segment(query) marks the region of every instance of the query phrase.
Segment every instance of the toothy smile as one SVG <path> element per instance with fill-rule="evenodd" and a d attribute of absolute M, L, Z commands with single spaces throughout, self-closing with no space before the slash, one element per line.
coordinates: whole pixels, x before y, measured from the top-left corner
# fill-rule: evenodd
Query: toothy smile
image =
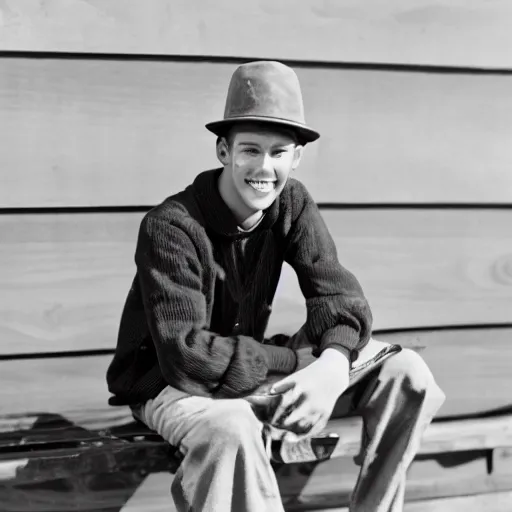
<path fill-rule="evenodd" d="M 269 192 L 275 189 L 276 185 L 276 181 L 269 181 L 249 180 L 245 180 L 247 184 L 248 184 L 254 189 L 260 192 Z"/>

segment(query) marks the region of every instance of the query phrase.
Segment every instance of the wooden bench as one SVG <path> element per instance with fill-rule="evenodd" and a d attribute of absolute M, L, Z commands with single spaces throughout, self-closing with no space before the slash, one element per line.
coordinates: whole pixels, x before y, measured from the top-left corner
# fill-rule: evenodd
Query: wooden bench
<path fill-rule="evenodd" d="M 91 499 L 98 511 L 102 505 L 115 503 L 121 506 L 130 490 L 134 491 L 149 474 L 167 472 L 174 473 L 179 462 L 173 449 L 157 435 L 127 416 L 123 419 L 118 412 L 95 418 L 89 412 L 80 426 L 57 414 L 15 415 L 2 418 L 0 426 L 0 486 L 3 504 L 26 502 L 26 507 L 17 510 L 45 510 L 49 504 L 65 507 L 85 498 L 86 507 L 91 507 Z M 456 420 L 435 421 L 427 430 L 413 468 L 439 460 L 440 467 L 425 481 L 425 475 L 409 481 L 409 498 L 421 498 L 425 493 L 425 484 L 435 485 L 436 489 L 428 491 L 428 497 L 458 495 L 463 488 L 467 492 L 493 492 L 509 489 L 512 465 L 505 460 L 512 456 L 512 415 L 510 410 L 502 410 Z M 360 418 L 331 420 L 328 430 L 339 434 L 340 440 L 331 456 L 331 472 L 313 475 L 319 464 L 314 462 L 288 466 L 274 465 L 288 510 L 299 510 L 344 504 L 349 496 L 356 469 L 350 459 L 359 453 L 361 432 Z M 316 479 L 316 486 L 323 490 L 320 494 L 317 488 L 301 496 L 302 488 L 312 476 Z M 340 476 L 340 464 L 344 465 L 342 475 L 346 476 L 348 468 L 353 470 L 350 480 L 340 483 L 336 477 Z M 457 488 L 453 488 L 453 471 L 458 473 Z M 474 471 L 478 463 L 480 471 Z M 330 484 L 329 492 L 324 488 Z"/>
<path fill-rule="evenodd" d="M 24 358 L 0 361 L 0 371 L 7 389 L 13 390 L 10 397 L 4 388 L 2 405 L 11 413 L 0 418 L 0 499 L 14 510 L 39 511 L 57 503 L 61 511 L 72 506 L 82 510 L 99 510 L 107 504 L 129 505 L 132 499 L 141 499 L 141 489 L 158 484 L 149 494 L 160 499 L 157 510 L 167 510 L 169 503 L 168 488 L 177 463 L 173 451 L 162 439 L 134 420 L 128 407 L 107 407 L 104 373 L 111 355 L 99 355 L 35 358 L 28 355 Z M 488 399 L 485 392 L 492 376 L 506 383 L 508 366 L 504 365 L 502 375 L 495 373 L 501 366 L 493 363 L 488 372 L 482 372 L 481 338 L 485 335 L 496 348 L 510 347 L 510 328 L 456 328 L 437 331 L 408 331 L 396 333 L 380 333 L 379 338 L 400 343 L 422 352 L 448 393 L 447 410 L 427 430 L 418 456 L 411 469 L 408 480 L 407 499 L 411 504 L 434 498 L 509 491 L 512 472 L 512 411 L 508 386 L 504 386 L 503 395 Z M 352 458 L 359 452 L 361 432 L 359 418 L 331 420 L 328 430 L 339 434 L 340 439 L 330 461 L 275 467 L 287 510 L 301 510 L 344 505 L 348 500 L 358 471 Z M 464 343 L 468 355 L 463 366 L 457 366 L 460 343 Z M 450 378 L 448 368 L 462 378 L 467 372 L 467 378 L 459 382 Z M 510 352 L 502 351 L 503 361 L 510 361 Z M 20 375 L 32 380 L 23 381 Z"/>

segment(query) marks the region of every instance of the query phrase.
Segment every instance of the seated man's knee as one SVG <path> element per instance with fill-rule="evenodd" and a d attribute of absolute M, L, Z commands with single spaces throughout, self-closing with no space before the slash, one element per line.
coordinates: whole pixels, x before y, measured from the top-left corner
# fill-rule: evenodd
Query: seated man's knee
<path fill-rule="evenodd" d="M 254 437 L 261 441 L 261 433 L 262 427 L 253 412 L 249 403 L 244 400 L 224 400 L 218 403 L 218 407 L 212 407 L 205 417 L 203 423 L 205 435 L 209 438 L 210 442 L 221 443 L 229 442 L 231 445 L 236 444 L 240 445 L 252 440 Z"/>
<path fill-rule="evenodd" d="M 431 371 L 422 357 L 416 352 L 410 349 L 403 349 L 401 352 L 389 358 L 385 364 L 385 372 L 392 375 L 394 377 L 406 380 L 408 385 L 414 392 L 424 395 L 426 400 L 440 407 L 445 400 L 445 395 L 434 379 Z"/>

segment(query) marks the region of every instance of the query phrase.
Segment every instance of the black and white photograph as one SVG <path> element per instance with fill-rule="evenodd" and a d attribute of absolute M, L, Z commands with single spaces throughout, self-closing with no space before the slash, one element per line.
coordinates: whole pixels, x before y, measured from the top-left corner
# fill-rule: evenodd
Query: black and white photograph
<path fill-rule="evenodd" d="M 512 512 L 512 1 L 495 0 L 0 0 L 0 512 Z"/>

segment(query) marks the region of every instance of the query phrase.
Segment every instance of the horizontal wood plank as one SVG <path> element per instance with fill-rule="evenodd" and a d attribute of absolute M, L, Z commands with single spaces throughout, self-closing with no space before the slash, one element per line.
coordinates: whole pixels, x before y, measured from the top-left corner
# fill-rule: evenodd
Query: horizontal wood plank
<path fill-rule="evenodd" d="M 495 492 L 476 496 L 464 496 L 441 499 L 429 500 L 424 502 L 412 503 L 406 507 L 405 512 L 480 512 L 484 510 L 487 512 L 509 512 L 512 499 L 512 491 Z"/>
<path fill-rule="evenodd" d="M 0 58 L 0 105 L 2 148 L 0 155 L 0 208 L 26 207 L 152 205 L 189 184 L 198 172 L 219 165 L 214 153 L 215 138 L 203 125 L 222 116 L 228 83 L 236 64 L 202 62 Z M 301 81 L 308 123 L 323 134 L 320 140 L 306 148 L 304 159 L 296 173 L 319 203 L 512 203 L 512 147 L 509 143 L 512 137 L 512 75 L 470 75 L 298 66 L 297 72 Z"/>
<path fill-rule="evenodd" d="M 450 504 L 460 506 L 461 500 L 465 507 L 462 512 L 481 512 L 481 510 L 489 510 L 493 512 L 509 512 L 507 498 L 512 499 L 512 493 L 505 491 L 497 492 L 493 489 L 494 479 L 482 476 L 482 472 L 471 479 L 465 476 L 467 469 L 458 467 L 447 470 L 439 466 L 435 469 L 436 473 L 429 472 L 428 476 L 424 475 L 427 463 L 415 461 L 412 467 L 412 473 L 421 471 L 421 475 L 409 477 L 407 488 L 407 501 L 404 512 L 452 512 Z M 123 508 L 121 512 L 138 512 L 142 509 L 146 512 L 175 512 L 173 505 L 169 500 L 168 491 L 170 479 L 168 474 L 162 473 L 157 473 L 148 476 Z M 328 489 L 347 488 L 355 484 L 356 468 L 347 460 L 343 460 L 348 467 L 336 467 L 337 472 L 320 477 L 315 473 L 308 484 L 312 487 L 320 486 L 324 487 L 328 481 Z M 488 494 L 481 490 L 477 496 L 472 494 L 461 498 L 453 497 L 439 499 L 425 498 L 418 502 L 414 499 L 417 484 L 426 484 L 430 486 L 430 496 L 434 495 L 441 487 L 445 487 L 449 493 L 455 494 L 454 484 L 458 484 L 456 488 L 461 493 L 484 487 L 484 482 L 489 483 Z M 320 496 L 310 498 L 316 501 L 316 506 L 309 509 L 318 512 L 349 512 L 347 507 L 335 508 L 331 507 L 319 509 L 317 504 L 322 502 Z M 287 512 L 295 509 L 291 506 L 287 506 Z M 319 505 L 326 507 L 325 502 L 328 498 L 324 494 L 324 505 Z M 473 472 L 474 463 L 469 471 Z M 475 508 L 481 504 L 483 508 Z M 505 488 L 504 482 L 500 485 Z M 459 473 L 464 471 L 464 476 Z"/>
<path fill-rule="evenodd" d="M 403 512 L 480 512 L 484 509 L 488 512 L 509 512 L 509 505 L 512 498 L 512 492 L 507 491 L 495 492 L 491 491 L 486 494 L 472 495 L 433 499 L 426 499 L 419 501 L 407 501 Z M 175 506 L 169 501 L 168 491 L 169 483 L 169 476 L 160 472 L 149 476 L 141 485 L 123 508 L 121 512 L 137 512 L 141 510 L 148 512 L 176 512 Z M 349 512 L 348 507 L 337 507 L 336 505 L 321 509 L 313 503 L 310 509 L 303 507 L 299 510 L 313 510 L 317 512 Z M 473 482 L 463 482 L 470 488 L 471 484 L 481 485 L 481 479 Z M 443 471 L 438 476 L 439 480 L 446 476 Z M 287 511 L 298 510 L 288 506 Z M 431 484 L 433 479 L 425 481 Z M 450 507 L 459 507 L 454 509 Z"/>
<path fill-rule="evenodd" d="M 403 328 L 486 323 L 507 323 L 511 321 L 510 306 L 512 302 L 511 239 L 502 235 L 508 230 L 510 211 L 467 211 L 439 210 L 409 211 L 397 210 L 346 211 L 324 210 L 322 214 L 336 243 L 340 262 L 354 273 L 361 283 L 372 309 L 375 329 Z M 289 266 L 285 266 L 278 291 L 278 295 L 269 326 L 272 332 L 294 332 L 289 326 L 300 327 L 305 318 L 302 295 L 294 273 Z"/>
<path fill-rule="evenodd" d="M 53 510 L 68 510 L 72 504 L 75 511 L 98 510 L 103 506 L 122 507 L 120 512 L 151 511 L 174 511 L 169 489 L 173 477 L 167 473 L 151 473 L 146 478 L 136 473 L 123 472 L 115 474 L 85 475 L 79 474 L 62 484 L 47 482 L 44 487 L 40 485 L 18 485 L 14 482 L 0 489 L 3 506 L 17 507 L 9 510 L 39 512 L 45 510 L 51 504 Z M 494 502 L 500 502 L 510 486 L 510 467 L 487 474 L 485 457 L 481 455 L 461 454 L 460 460 L 453 460 L 453 464 L 444 465 L 435 460 L 415 460 L 408 473 L 406 493 L 406 510 L 431 505 L 458 503 L 458 496 L 465 495 L 466 505 L 472 502 L 481 503 L 480 495 L 487 492 L 487 500 L 492 508 Z M 358 468 L 349 457 L 330 461 L 313 468 L 289 466 L 277 471 L 277 476 L 286 511 L 313 510 L 328 506 L 329 510 L 348 504 L 357 476 Z M 431 510 L 447 512 L 452 509 L 434 508 Z M 509 511 L 505 508 L 490 509 L 502 512 Z M 98 485 L 98 476 L 102 481 L 102 485 Z M 0 471 L 5 464 L 1 463 Z"/>
<path fill-rule="evenodd" d="M 269 0 L 231 2 L 223 0 L 211 4 L 193 0 L 154 0 L 149 4 L 139 0 L 124 0 L 122 5 L 114 0 L 67 1 L 47 0 L 42 4 L 22 0 L 5 0 L 2 4 L 2 29 L 0 33 L 0 50 L 68 52 L 191 55 L 254 57 L 302 60 L 491 67 L 512 67 L 512 60 L 507 50 L 512 44 L 508 21 L 512 13 L 510 5 L 506 0 L 479 1 L 468 4 L 463 2 L 422 0 L 413 4 L 404 0 L 359 2 L 352 0 L 319 3 L 312 0 L 304 0 L 298 10 L 292 0 L 276 2 Z"/>
<path fill-rule="evenodd" d="M 416 458 L 408 470 L 405 497 L 407 502 L 462 495 L 472 495 L 511 489 L 510 478 L 512 474 L 512 466 L 509 458 L 506 464 L 501 464 L 488 474 L 486 454 L 479 452 L 461 452 L 463 453 L 441 455 L 437 458 Z M 303 466 L 285 466 L 277 473 L 282 495 L 288 499 L 295 496 L 295 507 L 291 502 L 288 510 L 304 510 L 329 506 L 334 507 L 348 505 L 359 472 L 359 468 L 350 457 L 342 457 L 322 463 L 313 468 L 311 473 L 307 472 Z M 496 458 L 510 457 L 508 449 L 497 449 L 494 453 Z M 134 502 L 139 494 L 138 490 L 133 497 Z M 163 495 L 155 489 L 154 495 Z"/>
<path fill-rule="evenodd" d="M 337 210 L 321 211 L 336 241 L 340 261 L 358 277 L 372 308 L 375 329 L 430 327 L 446 325 L 506 323 L 511 321 L 510 308 L 512 301 L 512 241 L 504 235 L 512 223 L 512 210 L 366 210 Z M 102 349 L 115 347 L 121 311 L 135 272 L 134 255 L 138 229 L 143 213 L 90 213 L 82 214 L 0 215 L 0 346 L 3 354 Z M 269 327 L 269 334 L 280 332 L 293 334 L 305 321 L 305 307 L 295 274 L 289 266 L 284 267 Z"/>
<path fill-rule="evenodd" d="M 496 447 L 512 447 L 512 416 L 507 416 L 465 420 L 449 422 L 434 423 L 429 426 L 428 431 L 424 436 L 421 448 L 421 454 L 447 453 L 452 452 L 481 449 L 492 449 Z M 359 454 L 360 446 L 360 435 L 362 422 L 351 420 L 330 420 L 328 427 L 328 432 L 337 433 L 340 437 L 339 443 L 332 453 L 332 458 L 350 455 L 355 456 Z"/>
<path fill-rule="evenodd" d="M 512 499 L 512 491 L 504 491 L 500 492 L 493 492 L 485 494 L 453 497 L 436 499 L 407 503 L 404 508 L 404 512 L 480 512 L 484 510 L 487 512 L 509 512 Z M 319 509 L 315 508 L 315 512 L 349 512 L 348 507 L 336 508 Z M 165 511 L 163 501 L 161 507 L 153 506 L 150 512 L 161 512 Z"/>
<path fill-rule="evenodd" d="M 0 459 L 9 461 L 14 457 L 46 458 L 53 457 L 52 453 L 68 453 L 89 447 L 111 449 L 133 445 L 127 441 L 137 440 L 137 446 L 144 448 L 158 447 L 163 443 L 159 436 L 127 417 L 127 422 L 121 427 L 112 426 L 98 430 L 91 430 L 92 421 L 83 425 L 61 415 L 47 413 L 42 415 L 28 428 L 8 430 L 0 434 Z M 498 447 L 506 447 L 512 449 L 512 414 L 503 414 L 480 418 L 471 418 L 441 421 L 431 424 L 424 435 L 419 453 L 423 455 L 447 454 L 456 452 L 483 451 L 492 450 Z M 362 419 L 358 417 L 331 419 L 325 429 L 328 433 L 339 435 L 339 439 L 329 458 L 354 457 L 360 453 L 361 443 Z M 282 449 L 288 461 L 297 460 L 294 443 L 285 443 Z M 312 454 L 309 459 L 303 452 L 298 459 L 302 462 L 316 462 L 316 457 Z M 89 410 L 89 420 L 103 416 L 100 411 Z M 6 423 L 11 419 L 7 416 L 0 419 Z"/>
<path fill-rule="evenodd" d="M 459 496 L 444 498 L 430 499 L 406 503 L 404 508 L 404 512 L 480 512 L 484 510 L 487 512 L 509 512 L 512 499 L 512 491 L 503 491 L 501 492 L 492 492 L 484 494 Z M 348 507 L 334 508 L 330 507 L 321 509 L 314 507 L 315 512 L 349 512 Z M 153 504 L 150 512 L 162 512 L 165 510 L 163 500 L 159 508 Z M 304 508 L 301 510 L 309 510 Z"/>
<path fill-rule="evenodd" d="M 111 348 L 115 347 L 118 326 L 123 305 L 135 272 L 133 257 L 138 229 L 142 214 L 132 214 L 10 215 L 0 216 L 0 231 L 2 235 L 0 245 L 0 258 L 3 268 L 0 272 L 0 285 L 4 291 L 0 297 L 0 344 L 3 353 L 16 353 Z"/>
<path fill-rule="evenodd" d="M 63 415 L 66 419 L 86 428 L 102 429 L 127 423 L 132 419 L 128 409 L 108 407 L 107 402 L 109 395 L 106 384 L 105 375 L 111 356 L 92 356 L 43 359 L 0 361 L 1 388 L 0 393 L 3 414 L 16 415 L 30 413 Z M 417 347 L 426 346 L 420 353 L 431 369 L 438 383 L 447 396 L 447 400 L 439 412 L 438 417 L 443 417 L 476 413 L 511 406 L 510 387 L 510 372 L 512 329 L 464 330 L 456 332 L 442 331 L 422 339 L 422 332 L 411 333 L 410 339 L 396 338 L 404 347 Z M 0 429 L 29 428 L 35 419 L 14 418 L 0 420 Z M 394 338 L 387 335 L 388 342 Z"/>

